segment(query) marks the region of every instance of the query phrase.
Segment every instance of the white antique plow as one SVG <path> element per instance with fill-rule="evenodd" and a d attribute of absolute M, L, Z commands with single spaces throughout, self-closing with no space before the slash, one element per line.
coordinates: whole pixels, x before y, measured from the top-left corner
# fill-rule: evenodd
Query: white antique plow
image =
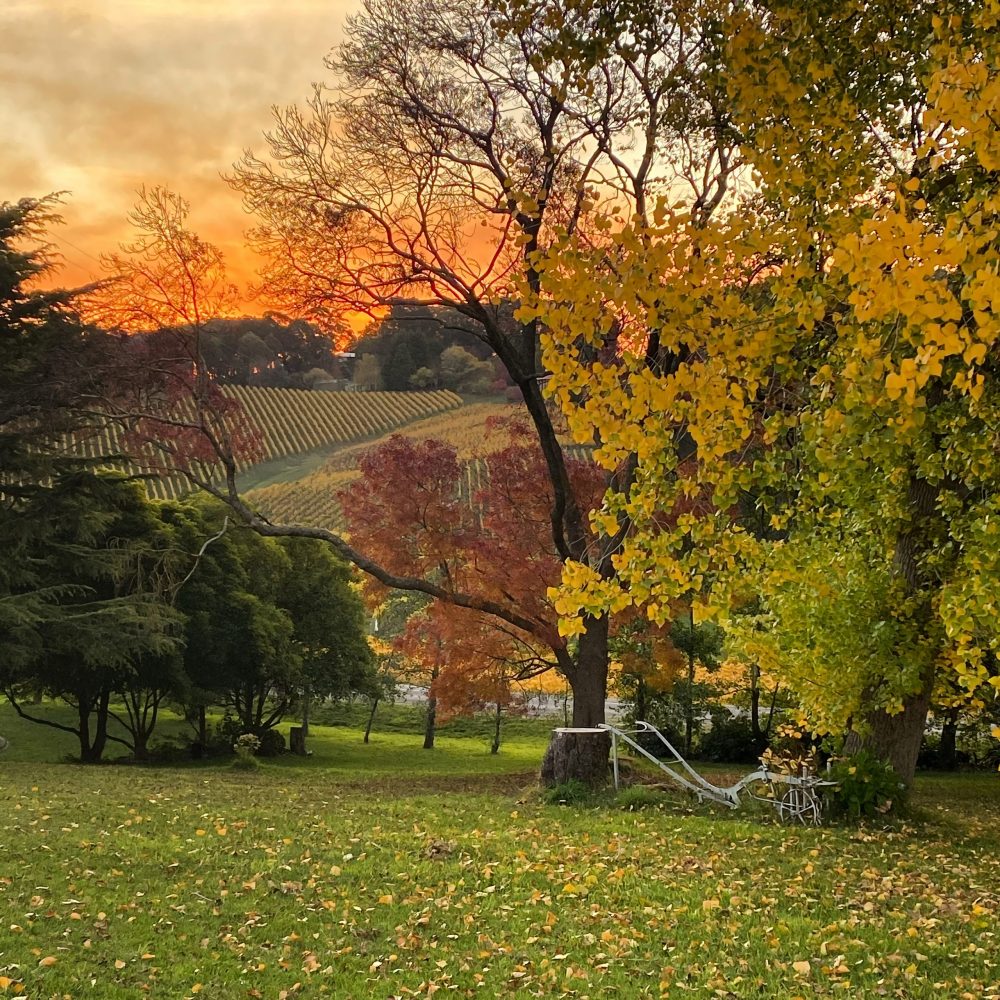
<path fill-rule="evenodd" d="M 612 760 L 615 788 L 619 788 L 619 742 L 623 742 L 662 770 L 672 782 L 695 794 L 702 801 L 707 800 L 735 809 L 740 806 L 740 794 L 744 792 L 751 798 L 773 804 L 782 821 L 818 824 L 821 819 L 822 803 L 818 789 L 836 784 L 809 773 L 795 775 L 776 772 L 765 765 L 728 787 L 717 786 L 698 773 L 656 727 L 645 721 L 635 721 L 633 729 L 623 730 L 609 724 L 600 724 L 598 728 L 608 732 L 612 739 Z M 652 734 L 660 740 L 668 756 L 658 757 L 639 744 L 635 738 L 643 734 Z"/>

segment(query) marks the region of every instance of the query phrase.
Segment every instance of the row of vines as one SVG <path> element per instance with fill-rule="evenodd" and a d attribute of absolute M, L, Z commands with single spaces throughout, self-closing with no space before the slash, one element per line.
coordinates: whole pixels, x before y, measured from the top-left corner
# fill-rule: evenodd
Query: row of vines
<path fill-rule="evenodd" d="M 262 433 L 264 462 L 332 447 L 343 446 L 380 436 L 420 419 L 462 406 L 461 397 L 451 391 L 350 393 L 262 387 L 225 386 L 222 393 L 240 403 L 248 421 Z M 96 424 L 77 435 L 70 445 L 74 451 L 86 457 L 124 456 L 122 432 L 116 424 Z M 192 487 L 183 476 L 158 473 L 147 481 L 147 490 L 155 499 L 176 499 L 190 492 Z M 133 474 L 148 473 L 149 469 L 122 457 L 119 464 Z M 202 468 L 206 478 L 212 478 L 212 469 Z"/>

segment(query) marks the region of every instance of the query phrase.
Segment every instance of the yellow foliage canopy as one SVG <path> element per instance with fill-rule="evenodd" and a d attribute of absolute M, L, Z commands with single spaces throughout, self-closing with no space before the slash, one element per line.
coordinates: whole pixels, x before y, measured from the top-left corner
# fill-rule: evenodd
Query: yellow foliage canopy
<path fill-rule="evenodd" d="M 569 239 L 543 261 L 544 289 L 521 310 L 544 319 L 549 386 L 578 442 L 595 443 L 598 460 L 614 470 L 632 453 L 638 464 L 628 489 L 608 493 L 596 522 L 608 526 L 625 515 L 634 525 L 615 560 L 616 580 L 580 564 L 567 564 L 557 605 L 571 633 L 580 615 L 637 604 L 659 623 L 678 599 L 699 600 L 704 614 L 755 592 L 765 597 L 770 625 L 756 639 L 759 654 L 779 669 L 819 727 L 837 731 L 876 707 L 892 712 L 944 685 L 975 700 L 997 681 L 997 581 L 1000 577 L 1000 82 L 1000 2 L 971 5 L 948 2 L 923 11 L 889 2 L 742 8 L 722 23 L 718 65 L 705 68 L 724 76 L 746 171 L 728 208 L 707 219 L 690 204 L 664 199 L 652 225 L 633 221 L 599 249 Z M 593 354 L 611 329 L 620 330 L 618 356 L 594 365 Z M 645 353 L 653 337 L 659 345 L 653 364 Z"/>

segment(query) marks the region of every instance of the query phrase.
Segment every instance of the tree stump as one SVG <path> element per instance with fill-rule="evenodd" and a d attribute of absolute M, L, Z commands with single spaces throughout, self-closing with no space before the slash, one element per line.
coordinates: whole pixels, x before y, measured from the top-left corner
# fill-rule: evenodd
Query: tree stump
<path fill-rule="evenodd" d="M 291 727 L 289 731 L 289 748 L 292 753 L 303 756 L 307 755 L 305 740 L 305 735 L 303 727 Z"/>
<path fill-rule="evenodd" d="M 607 782 L 611 738 L 607 731 L 593 728 L 560 728 L 554 730 L 541 767 L 541 781 L 547 788 L 573 780 L 580 781 L 592 787 L 599 787 Z"/>

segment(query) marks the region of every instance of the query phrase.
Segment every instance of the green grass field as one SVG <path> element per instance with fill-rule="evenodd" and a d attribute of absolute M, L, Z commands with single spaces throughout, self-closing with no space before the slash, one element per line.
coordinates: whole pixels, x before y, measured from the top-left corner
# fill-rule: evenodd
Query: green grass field
<path fill-rule="evenodd" d="M 495 758 L 480 735 L 441 736 L 436 750 L 425 752 L 412 731 L 377 732 L 365 747 L 358 727 L 317 728 L 308 760 L 284 757 L 245 773 L 220 762 L 178 767 L 86 766 L 52 762 L 73 749 L 45 730 L 16 724 L 4 706 L 0 728 L 14 743 L 0 760 L 0 996 L 214 998 L 480 996 L 623 997 L 902 997 L 990 998 L 1000 996 L 1000 775 L 922 777 L 910 817 L 887 828 L 785 829 L 763 814 L 725 815 L 671 796 L 643 811 L 627 812 L 611 794 L 585 806 L 547 805 L 531 784 L 544 747 L 543 725 L 515 734 Z"/>

